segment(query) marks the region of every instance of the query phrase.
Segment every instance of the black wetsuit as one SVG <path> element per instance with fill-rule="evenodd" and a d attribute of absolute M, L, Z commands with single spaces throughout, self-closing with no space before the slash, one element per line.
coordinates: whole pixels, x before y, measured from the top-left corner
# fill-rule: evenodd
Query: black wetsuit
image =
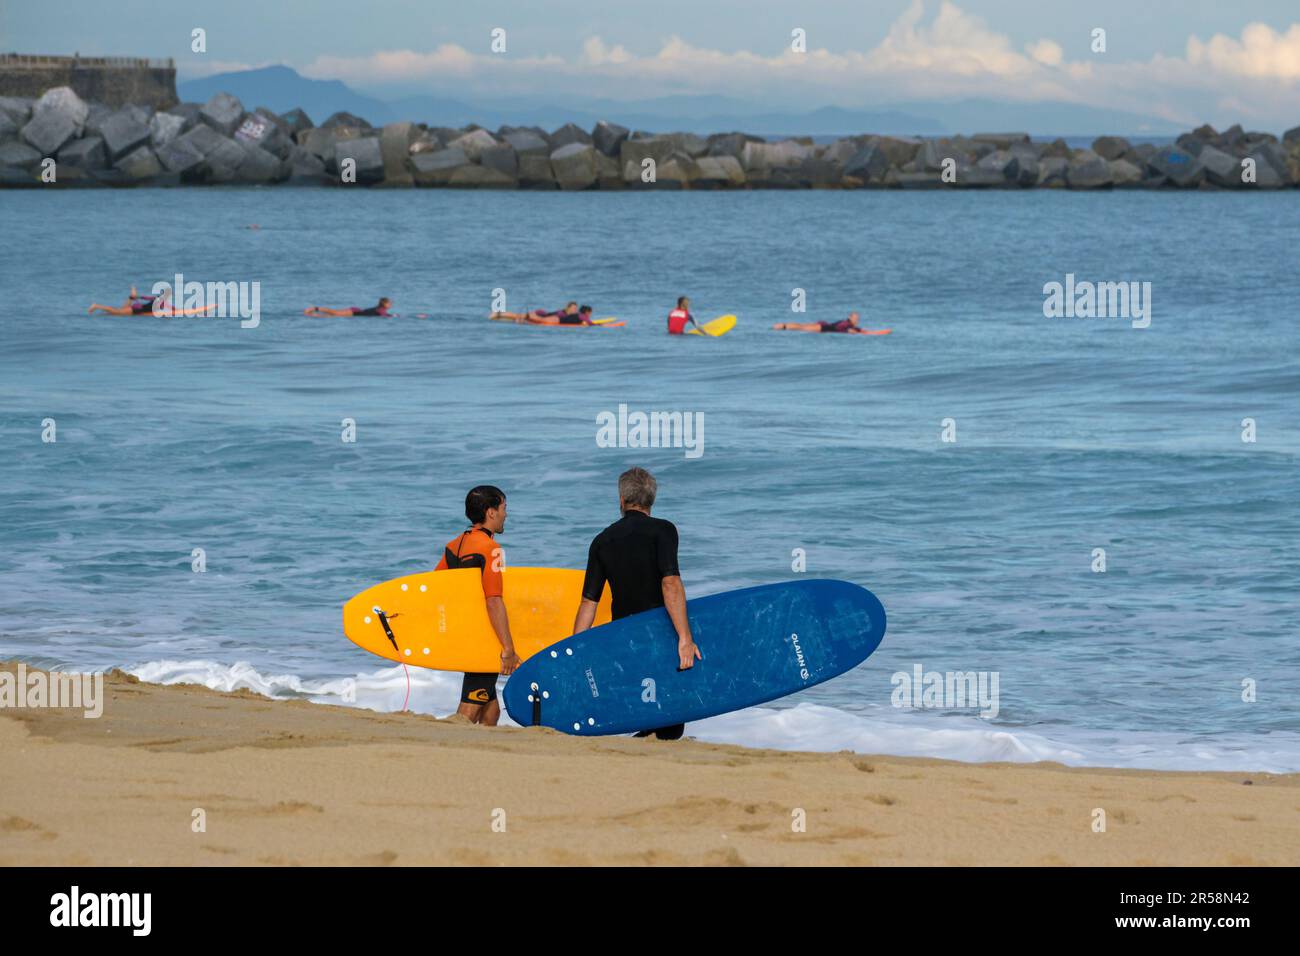
<path fill-rule="evenodd" d="M 549 311 L 539 313 L 542 318 L 552 318 L 556 319 L 558 324 L 565 325 L 579 325 L 584 323 L 581 313 L 575 313 L 571 314 L 561 310 Z"/>
<path fill-rule="evenodd" d="M 651 609 L 664 607 L 662 578 L 680 575 L 678 564 L 678 533 L 673 523 L 630 509 L 617 521 L 599 533 L 590 546 L 583 595 L 585 599 L 598 603 L 607 580 L 612 594 L 612 618 L 616 620 Z M 684 723 L 641 732 L 637 736 L 654 735 L 660 739 L 678 739 L 684 734 Z"/>

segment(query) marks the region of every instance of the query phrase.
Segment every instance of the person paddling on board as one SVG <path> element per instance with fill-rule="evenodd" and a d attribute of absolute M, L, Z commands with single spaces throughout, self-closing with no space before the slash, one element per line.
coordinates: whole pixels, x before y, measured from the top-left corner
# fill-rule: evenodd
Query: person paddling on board
<path fill-rule="evenodd" d="M 118 316 L 148 314 L 154 312 L 156 302 L 158 312 L 170 314 L 171 307 L 168 301 L 168 291 L 164 291 L 161 295 L 139 295 L 135 286 L 132 286 L 127 300 L 120 306 L 110 306 L 94 303 L 88 308 L 88 314 L 94 314 L 98 311 Z"/>
<path fill-rule="evenodd" d="M 808 323 L 777 323 L 773 325 L 773 330 L 782 330 L 823 333 L 864 334 L 868 335 L 877 334 L 884 334 L 891 330 L 868 330 L 858 327 L 859 316 L 858 312 L 851 312 L 847 318 L 834 322 L 827 322 L 823 321 Z"/>
<path fill-rule="evenodd" d="M 547 313 L 532 316 L 524 321 L 531 324 L 554 325 L 581 325 L 590 326 L 594 324 L 591 317 L 593 308 L 589 305 L 583 305 L 579 308 L 575 303 L 569 302 L 563 311 Z"/>
<path fill-rule="evenodd" d="M 689 298 L 684 296 L 678 298 L 676 308 L 670 312 L 667 321 L 668 335 L 685 335 L 687 323 L 698 329 L 699 325 L 689 311 Z"/>
<path fill-rule="evenodd" d="M 591 628 L 606 581 L 611 588 L 613 620 L 656 608 L 664 608 L 678 636 L 679 669 L 689 669 L 703 656 L 693 640 L 686 608 L 686 601 L 678 563 L 678 532 L 673 523 L 650 515 L 657 493 L 657 482 L 647 470 L 634 466 L 618 478 L 619 507 L 623 517 L 599 533 L 591 543 L 581 601 L 574 624 L 574 634 Z M 678 724 L 637 733 L 637 737 L 655 736 L 662 740 L 681 739 L 686 725 Z"/>
<path fill-rule="evenodd" d="M 504 554 L 494 537 L 504 530 L 507 514 L 506 497 L 498 487 L 482 484 L 470 490 L 466 496 L 465 513 L 472 526 L 447 544 L 435 571 L 462 568 L 479 568 L 488 616 L 496 636 L 502 647 L 500 675 L 511 675 L 520 664 L 512 639 L 503 593 Z M 496 727 L 500 716 L 500 704 L 496 693 L 497 672 L 464 673 L 461 698 L 457 713 L 468 718 L 473 723 Z"/>
<path fill-rule="evenodd" d="M 88 309 L 88 314 L 94 314 L 98 311 L 114 315 L 136 315 L 153 313 L 156 302 L 159 312 L 170 312 L 170 307 L 167 300 L 168 292 L 164 291 L 161 295 L 139 295 L 135 286 L 132 286 L 127 300 L 120 307 L 109 306 L 93 303 Z"/>
<path fill-rule="evenodd" d="M 132 285 L 129 298 L 120 306 L 110 306 L 94 303 L 88 308 L 88 314 L 94 314 L 98 311 L 117 316 L 144 315 L 155 315 L 161 317 L 195 316 L 207 314 L 217 308 L 216 304 L 180 309 L 176 309 L 170 299 L 170 289 L 165 289 L 160 295 L 140 295 Z"/>
<path fill-rule="evenodd" d="M 488 317 L 494 320 L 511 320 L 521 324 L 560 325 L 594 325 L 591 319 L 592 307 L 588 305 L 579 306 L 576 302 L 570 300 L 562 310 L 549 311 L 539 310 L 531 310 L 525 313 L 495 312 Z"/>
<path fill-rule="evenodd" d="M 305 310 L 303 314 L 308 316 L 319 317 L 329 316 L 334 317 L 369 316 L 388 317 L 397 317 L 389 312 L 392 302 L 388 297 L 382 297 L 375 306 L 365 309 L 354 307 L 340 309 L 312 306 Z"/>

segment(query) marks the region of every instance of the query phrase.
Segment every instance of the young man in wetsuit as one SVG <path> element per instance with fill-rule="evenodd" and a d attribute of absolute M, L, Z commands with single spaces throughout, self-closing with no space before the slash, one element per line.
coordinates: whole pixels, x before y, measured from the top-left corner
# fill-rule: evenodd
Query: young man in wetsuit
<path fill-rule="evenodd" d="M 668 334 L 673 335 L 684 335 L 688 323 L 696 328 L 700 327 L 689 311 L 689 299 L 683 296 L 678 298 L 676 308 L 670 312 L 667 320 Z"/>
<path fill-rule="evenodd" d="M 504 554 L 494 537 L 504 529 L 507 514 L 505 494 L 497 487 L 483 484 L 472 489 L 466 496 L 465 511 L 471 527 L 447 543 L 436 571 L 467 567 L 480 569 L 483 590 L 489 619 L 502 646 L 500 675 L 509 675 L 521 664 L 514 647 L 503 597 Z M 500 705 L 496 691 L 498 672 L 465 673 L 463 680 L 461 700 L 457 713 L 468 718 L 473 723 L 496 726 L 500 715 Z"/>
<path fill-rule="evenodd" d="M 686 601 L 678 564 L 678 532 L 671 522 L 650 516 L 657 492 L 657 482 L 649 472 L 636 466 L 621 474 L 618 481 L 619 504 L 623 517 L 599 533 L 590 546 L 581 602 L 574 625 L 575 634 L 591 628 L 606 581 L 611 588 L 613 620 L 656 608 L 664 608 L 677 632 L 680 669 L 690 669 L 702 656 L 692 637 L 686 609 Z M 684 723 L 636 733 L 639 738 L 653 735 L 662 740 L 681 739 Z"/>
<path fill-rule="evenodd" d="M 390 298 L 384 297 L 379 300 L 378 305 L 365 309 L 357 307 L 352 307 L 344 309 L 335 309 L 313 306 L 303 311 L 305 315 L 316 317 L 326 316 L 341 317 L 364 316 L 395 317 L 388 311 L 392 304 Z"/>

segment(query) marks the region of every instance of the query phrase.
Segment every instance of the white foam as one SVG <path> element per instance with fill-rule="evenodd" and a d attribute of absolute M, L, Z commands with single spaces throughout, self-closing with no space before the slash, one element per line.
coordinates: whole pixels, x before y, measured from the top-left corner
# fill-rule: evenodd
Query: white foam
<path fill-rule="evenodd" d="M 1165 770 L 1236 770 L 1287 773 L 1300 771 L 1300 734 L 1188 736 L 1183 734 L 1110 732 L 1054 727 L 1050 736 L 1027 729 L 1000 726 L 975 717 L 880 708 L 863 715 L 817 704 L 802 703 L 786 708 L 756 707 L 690 724 L 688 734 L 702 741 L 775 749 L 826 752 L 845 750 L 859 753 L 925 757 L 972 762 L 1020 762 L 1053 761 L 1072 766 L 1126 767 Z"/>
<path fill-rule="evenodd" d="M 1300 734 L 1187 736 L 1178 734 L 1103 732 L 1054 727 L 1050 735 L 1021 728 L 1006 728 L 975 717 L 880 708 L 866 713 L 853 713 L 820 704 L 800 703 L 787 708 L 756 707 L 692 723 L 687 733 L 700 741 L 782 750 L 821 752 L 850 751 L 859 753 L 926 757 L 972 762 L 1017 762 L 1054 761 L 1073 766 L 1127 767 L 1166 770 L 1202 770 L 1300 773 Z M 245 688 L 274 699 L 298 699 L 386 712 L 400 711 L 407 696 L 407 677 L 401 664 L 345 679 L 303 680 L 293 674 L 263 675 L 246 662 L 227 665 L 207 660 L 161 660 L 125 669 L 145 682 L 164 684 L 192 683 L 224 691 Z M 462 675 L 410 666 L 409 711 L 444 716 L 456 711 Z M 502 724 L 513 724 L 503 710 Z"/>
<path fill-rule="evenodd" d="M 198 684 L 216 690 L 229 691 L 244 688 L 274 699 L 304 699 L 319 703 L 356 707 L 383 712 L 400 711 L 408 693 L 407 676 L 401 664 L 348 678 L 305 681 L 292 674 L 264 676 L 247 662 L 226 665 L 207 660 L 174 661 L 162 660 L 124 669 L 145 682 L 164 684 Z M 414 712 L 445 716 L 455 711 L 459 701 L 461 675 L 411 666 L 407 709 Z"/>

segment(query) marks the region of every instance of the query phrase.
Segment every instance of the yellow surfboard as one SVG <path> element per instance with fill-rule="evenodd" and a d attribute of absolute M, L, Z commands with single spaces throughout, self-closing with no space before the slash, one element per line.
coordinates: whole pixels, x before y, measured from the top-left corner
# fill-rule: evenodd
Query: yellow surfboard
<path fill-rule="evenodd" d="M 729 314 L 714 319 L 701 325 L 699 329 L 691 329 L 685 334 L 696 335 L 707 335 L 711 337 L 718 337 L 732 330 L 737 322 L 737 316 Z"/>
<path fill-rule="evenodd" d="M 471 568 L 421 573 L 393 579 L 362 591 L 343 606 L 343 633 L 358 646 L 388 660 L 439 670 L 463 672 L 499 672 L 501 647 L 488 618 L 479 570 Z M 512 638 L 521 660 L 570 635 L 581 597 L 584 572 L 568 569 L 521 567 L 503 571 L 503 592 Z M 611 621 L 610 594 L 607 586 L 597 607 L 595 626 Z"/>

